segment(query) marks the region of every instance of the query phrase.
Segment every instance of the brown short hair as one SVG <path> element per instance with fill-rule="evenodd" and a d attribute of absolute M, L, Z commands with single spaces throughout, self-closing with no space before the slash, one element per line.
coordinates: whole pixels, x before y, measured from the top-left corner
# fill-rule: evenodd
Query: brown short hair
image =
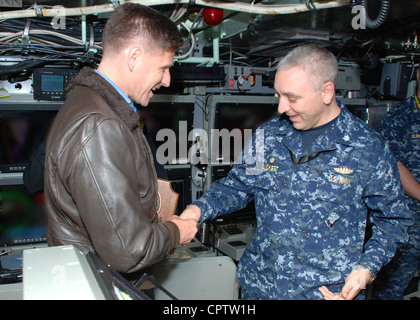
<path fill-rule="evenodd" d="M 157 46 L 165 50 L 174 52 L 183 46 L 183 40 L 174 22 L 159 12 L 149 7 L 134 3 L 125 3 L 117 8 L 110 16 L 103 30 L 102 42 L 103 52 L 116 52 L 126 47 L 132 43 L 140 42 L 150 47 Z"/>

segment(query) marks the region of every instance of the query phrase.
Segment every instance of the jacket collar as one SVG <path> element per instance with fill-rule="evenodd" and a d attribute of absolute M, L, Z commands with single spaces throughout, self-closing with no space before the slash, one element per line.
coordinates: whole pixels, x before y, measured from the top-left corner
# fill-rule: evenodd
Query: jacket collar
<path fill-rule="evenodd" d="M 89 67 L 84 67 L 69 83 L 66 90 L 68 92 L 72 90 L 76 86 L 84 86 L 93 90 L 105 100 L 109 106 L 126 125 L 132 130 L 138 126 L 139 122 L 139 116 L 127 102 L 109 82 L 100 75 L 95 72 L 95 70 Z"/>

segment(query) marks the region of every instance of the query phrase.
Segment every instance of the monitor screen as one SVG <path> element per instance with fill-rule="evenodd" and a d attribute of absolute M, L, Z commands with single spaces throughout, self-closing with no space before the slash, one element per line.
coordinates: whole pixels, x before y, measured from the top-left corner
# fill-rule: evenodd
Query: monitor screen
<path fill-rule="evenodd" d="M 180 143 L 187 143 L 185 150 L 188 150 L 193 143 L 189 141 L 185 141 L 187 137 L 180 137 L 180 133 L 184 132 L 189 133 L 193 128 L 193 123 L 194 103 L 175 103 L 151 102 L 146 108 L 142 107 L 137 107 L 140 112 L 140 119 L 147 128 L 156 147 L 158 155 L 160 154 L 160 159 L 164 159 L 164 161 L 160 161 L 160 164 L 165 165 L 187 163 L 187 154 L 182 154 L 180 146 Z M 168 142 L 172 151 L 172 147 L 176 148 L 176 152 L 168 154 Z M 186 126 L 182 130 L 180 126 Z M 157 139 L 158 134 L 161 138 Z M 174 141 L 169 141 L 170 138 Z"/>
<path fill-rule="evenodd" d="M 246 221 L 255 220 L 256 218 L 255 205 L 253 199 L 246 207 L 240 210 L 233 212 L 229 214 L 217 217 L 217 221 L 220 222 L 222 221 L 228 223 Z M 212 182 L 219 180 L 226 177 L 231 169 L 232 169 L 232 165 L 223 165 L 221 166 L 213 166 L 211 170 Z"/>
<path fill-rule="evenodd" d="M 65 80 L 63 75 L 56 75 L 44 74 L 40 77 L 42 78 L 41 85 L 41 90 L 44 91 L 58 91 L 60 92 L 64 90 L 64 80 Z"/>
<path fill-rule="evenodd" d="M 176 215 L 180 215 L 188 205 L 192 202 L 191 185 L 191 168 L 181 168 L 171 167 L 166 169 L 167 174 L 168 178 L 171 182 L 171 186 L 174 191 L 179 194 L 178 201 L 175 213 Z"/>
<path fill-rule="evenodd" d="M 224 141 L 220 141 L 215 145 L 218 145 L 218 150 L 212 150 L 212 163 L 227 163 L 236 161 L 236 160 L 242 151 L 244 146 L 249 142 L 245 139 L 249 136 L 244 134 L 245 129 L 250 129 L 253 133 L 263 123 L 279 115 L 277 111 L 278 107 L 277 103 L 269 104 L 239 103 L 218 103 L 216 109 L 215 128 L 219 135 L 213 134 L 211 138 L 212 145 L 215 146 L 214 138 L 221 140 L 221 130 L 225 129 L 230 133 L 229 154 L 229 159 L 226 159 L 223 148 L 224 148 Z"/>
<path fill-rule="evenodd" d="M 46 140 L 47 134 L 51 123 L 58 111 L 2 111 L 0 114 L 0 172 L 5 173 L 15 171 L 23 171 L 24 167 L 31 161 L 32 156 L 42 142 Z"/>
<path fill-rule="evenodd" d="M 8 246 L 41 243 L 46 241 L 45 235 L 46 229 L 46 215 L 44 207 L 43 194 L 30 195 L 23 186 L 0 186 L 0 247 Z"/>

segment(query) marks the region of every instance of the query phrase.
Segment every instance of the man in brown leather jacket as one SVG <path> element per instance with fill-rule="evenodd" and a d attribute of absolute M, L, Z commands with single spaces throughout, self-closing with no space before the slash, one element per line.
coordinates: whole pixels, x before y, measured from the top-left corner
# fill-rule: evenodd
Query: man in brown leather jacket
<path fill-rule="evenodd" d="M 139 125 L 139 118 L 132 101 L 144 106 L 148 105 L 154 89 L 171 84 L 169 69 L 173 63 L 174 52 L 183 44 L 176 26 L 170 20 L 153 9 L 138 4 L 128 3 L 117 8 L 109 18 L 103 32 L 103 58 L 97 70 L 84 67 L 72 81 L 65 101 L 54 122 L 47 140 L 45 170 L 45 194 L 48 219 L 47 238 L 49 245 L 73 245 L 85 253 L 94 252 L 117 272 L 131 273 L 152 265 L 163 258 L 178 245 L 189 243 L 197 232 L 197 222 L 174 216 L 170 221 L 158 222 L 156 212 L 157 178 L 151 151 Z"/>

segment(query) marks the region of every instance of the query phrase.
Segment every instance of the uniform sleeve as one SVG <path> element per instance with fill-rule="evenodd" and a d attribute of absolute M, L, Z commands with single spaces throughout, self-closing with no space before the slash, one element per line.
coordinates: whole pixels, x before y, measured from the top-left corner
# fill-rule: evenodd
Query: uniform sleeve
<path fill-rule="evenodd" d="M 404 116 L 406 114 L 405 105 L 397 105 L 392 108 L 385 116 L 381 123 L 380 132 L 386 141 L 391 152 L 398 162 L 406 163 L 407 150 L 408 144 L 411 138 L 406 136 L 407 134 L 406 125 L 407 127 L 407 122 Z"/>
<path fill-rule="evenodd" d="M 202 215 L 200 223 L 206 220 L 212 220 L 218 216 L 234 212 L 243 209 L 254 197 L 253 183 L 252 182 L 260 171 L 258 166 L 262 166 L 260 157 L 263 152 L 259 146 L 263 146 L 264 132 L 262 129 L 259 134 L 254 134 L 252 138 L 241 153 L 232 169 L 226 177 L 212 183 L 209 189 L 205 192 L 203 196 L 194 202 L 193 204 L 198 206 L 201 210 Z"/>
<path fill-rule="evenodd" d="M 246 184 L 244 165 L 235 165 L 226 177 L 212 183 L 210 188 L 205 192 L 203 196 L 196 200 L 193 204 L 198 206 L 201 210 L 202 214 L 200 224 L 206 220 L 212 220 L 218 216 L 234 212 L 244 208 L 253 198 L 252 191 Z"/>
<path fill-rule="evenodd" d="M 173 247 L 174 238 L 171 233 L 175 232 L 171 225 L 151 222 L 143 205 L 144 201 L 155 201 L 155 199 L 140 199 L 148 196 L 148 192 L 140 194 L 139 184 L 143 183 L 147 187 L 149 177 L 144 177 L 146 181 L 139 182 L 135 177 L 136 159 L 129 150 L 137 145 L 131 141 L 120 138 L 128 135 L 118 122 L 109 120 L 100 123 L 94 130 L 91 135 L 80 147 L 80 151 L 72 163 L 72 168 L 67 168 L 70 172 L 68 184 L 82 220 L 95 250 L 96 254 L 117 271 L 126 273 L 136 271 L 163 259 Z"/>
<path fill-rule="evenodd" d="M 396 163 L 389 151 L 385 146 L 385 153 L 382 158 L 373 169 L 371 179 L 366 187 L 364 191 L 364 199 L 367 206 L 370 210 L 370 219 L 373 224 L 371 236 L 364 246 L 364 251 L 359 263 L 372 269 L 375 273 L 379 272 L 380 268 L 391 260 L 396 251 L 398 246 L 404 243 L 408 240 L 407 229 L 413 222 L 411 214 L 406 204 L 402 186 L 400 181 L 398 168 Z"/>

